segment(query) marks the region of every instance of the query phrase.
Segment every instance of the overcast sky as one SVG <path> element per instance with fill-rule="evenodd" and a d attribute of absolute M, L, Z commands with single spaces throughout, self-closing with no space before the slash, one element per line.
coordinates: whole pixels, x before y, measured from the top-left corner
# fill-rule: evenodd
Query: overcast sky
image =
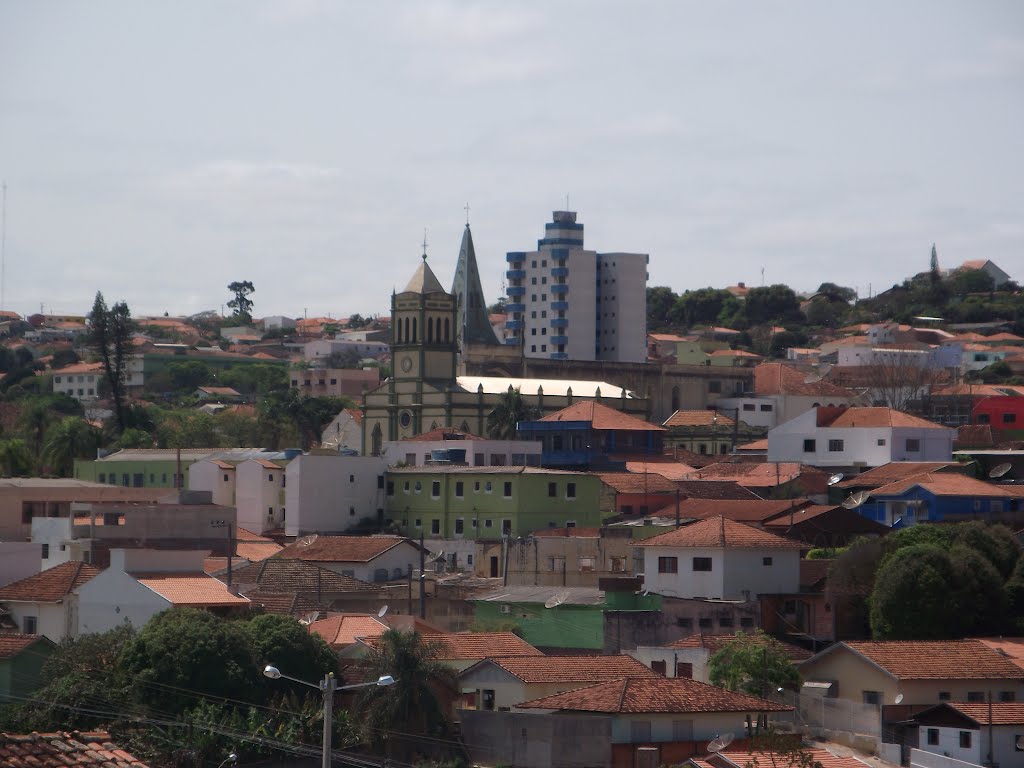
<path fill-rule="evenodd" d="M 498 297 L 507 251 L 533 249 L 554 209 L 570 204 L 584 224 L 589 249 L 650 253 L 650 283 L 680 291 L 713 285 L 785 282 L 799 291 L 828 280 L 875 293 L 926 267 L 934 241 L 943 267 L 989 257 L 1019 279 L 1024 277 L 1024 2 L 916 0 L 865 2 L 682 1 L 404 2 L 281 1 L 67 2 L 0 0 L 0 178 L 7 182 L 5 310 L 85 313 L 98 289 L 111 301 L 127 300 L 135 315 L 221 310 L 231 280 L 252 280 L 255 316 L 387 313 L 391 288 L 401 289 L 417 265 L 425 227 L 431 265 L 444 285 L 451 282 L 468 204 L 487 299 Z"/>

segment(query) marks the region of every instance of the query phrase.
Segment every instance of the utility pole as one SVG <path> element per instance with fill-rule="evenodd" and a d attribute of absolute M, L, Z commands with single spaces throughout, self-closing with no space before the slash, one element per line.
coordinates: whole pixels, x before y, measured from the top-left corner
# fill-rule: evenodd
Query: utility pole
<path fill-rule="evenodd" d="M 226 585 L 230 591 L 232 584 L 232 570 L 234 545 L 232 531 L 233 524 L 230 520 L 219 520 L 211 521 L 210 526 L 216 528 L 225 528 L 227 541 L 226 546 L 227 564 Z"/>
<path fill-rule="evenodd" d="M 321 684 L 323 695 L 323 724 L 322 747 L 322 768 L 331 768 L 332 731 L 333 727 L 333 705 L 334 693 L 337 689 L 337 681 L 332 673 L 327 673 Z"/>
<path fill-rule="evenodd" d="M 426 604 L 425 581 L 425 558 L 424 535 L 421 529 L 420 544 L 420 571 L 419 590 L 420 616 L 421 620 L 426 618 Z"/>

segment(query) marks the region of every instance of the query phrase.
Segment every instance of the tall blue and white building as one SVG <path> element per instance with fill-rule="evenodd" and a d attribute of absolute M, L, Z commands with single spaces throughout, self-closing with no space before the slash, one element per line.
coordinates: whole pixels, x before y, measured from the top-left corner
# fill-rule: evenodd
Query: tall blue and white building
<path fill-rule="evenodd" d="M 646 295 L 649 255 L 637 253 L 599 253 L 584 248 L 584 228 L 574 211 L 555 211 L 536 250 L 507 252 L 507 330 L 511 332 L 506 344 L 521 345 L 525 357 L 550 359 L 637 362 L 646 361 Z"/>

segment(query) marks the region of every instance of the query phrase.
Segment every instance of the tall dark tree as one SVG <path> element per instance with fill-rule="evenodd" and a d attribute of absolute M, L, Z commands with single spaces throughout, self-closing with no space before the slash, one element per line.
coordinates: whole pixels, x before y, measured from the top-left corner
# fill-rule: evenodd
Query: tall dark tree
<path fill-rule="evenodd" d="M 134 326 L 129 308 L 125 302 L 119 302 L 112 307 L 108 307 L 101 292 L 97 292 L 92 310 L 87 319 L 90 346 L 100 358 L 114 404 L 114 414 L 119 433 L 124 430 L 126 416 L 125 412 L 127 396 L 126 389 L 127 367 L 131 351 L 131 336 Z"/>
<path fill-rule="evenodd" d="M 237 320 L 244 323 L 249 323 L 252 321 L 251 310 L 253 306 L 253 302 L 247 297 L 255 291 L 252 281 L 234 281 L 227 286 L 228 290 L 233 293 L 234 298 L 227 302 L 227 306 L 234 310 L 233 317 Z"/>
<path fill-rule="evenodd" d="M 936 245 L 933 243 L 931 251 L 930 262 L 929 275 L 931 282 L 938 282 L 941 278 L 937 253 Z"/>
<path fill-rule="evenodd" d="M 498 402 L 487 417 L 487 429 L 490 436 L 496 439 L 514 439 L 518 422 L 539 418 L 540 414 L 539 410 L 526 402 L 519 389 L 514 389 L 510 386 L 508 390 L 502 394 Z"/>

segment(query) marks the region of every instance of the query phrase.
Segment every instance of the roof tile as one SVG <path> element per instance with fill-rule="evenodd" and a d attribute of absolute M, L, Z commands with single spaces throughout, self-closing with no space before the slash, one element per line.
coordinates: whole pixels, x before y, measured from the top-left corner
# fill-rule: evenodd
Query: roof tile
<path fill-rule="evenodd" d="M 619 679 L 625 677 L 661 677 L 630 655 L 604 655 L 542 656 L 491 657 L 490 662 L 526 683 L 570 683 L 575 682 L 588 683 Z"/>
<path fill-rule="evenodd" d="M 99 574 L 101 569 L 80 561 L 70 561 L 53 567 L 40 573 L 12 583 L 0 588 L 0 600 L 7 601 L 58 603 L 74 590 Z"/>
<path fill-rule="evenodd" d="M 8 768 L 64 768 L 71 765 L 80 768 L 147 768 L 146 764 L 111 743 L 108 732 L 74 732 L 34 733 L 23 735 L 0 733 L 0 764 Z"/>
<path fill-rule="evenodd" d="M 598 430 L 641 431 L 661 432 L 663 428 L 594 401 L 582 401 L 539 419 L 543 422 L 566 421 L 591 422 L 593 428 Z"/>
<path fill-rule="evenodd" d="M 843 644 L 899 679 L 1024 679 L 1024 672 L 1009 659 L 978 640 L 951 640 L 947 641 L 848 641 Z"/>
<path fill-rule="evenodd" d="M 319 536 L 311 544 L 293 543 L 275 555 L 273 559 L 295 559 L 312 562 L 368 562 L 404 542 L 413 545 L 412 541 L 404 537 L 384 535 L 374 536 Z"/>
<path fill-rule="evenodd" d="M 318 566 L 312 563 L 275 556 L 233 571 L 233 581 L 239 584 L 257 584 L 260 591 L 274 593 L 328 593 L 378 591 L 380 587 Z"/>
<path fill-rule="evenodd" d="M 759 529 L 752 526 L 717 515 L 636 543 L 637 546 L 648 546 L 717 548 L 721 547 L 755 549 L 800 549 L 805 545 Z"/>
<path fill-rule="evenodd" d="M 141 584 L 159 595 L 175 606 L 190 606 L 221 607 L 247 605 L 250 601 L 245 597 L 231 593 L 224 584 L 215 578 L 202 574 L 165 573 L 167 574 L 138 574 L 134 577 Z"/>

